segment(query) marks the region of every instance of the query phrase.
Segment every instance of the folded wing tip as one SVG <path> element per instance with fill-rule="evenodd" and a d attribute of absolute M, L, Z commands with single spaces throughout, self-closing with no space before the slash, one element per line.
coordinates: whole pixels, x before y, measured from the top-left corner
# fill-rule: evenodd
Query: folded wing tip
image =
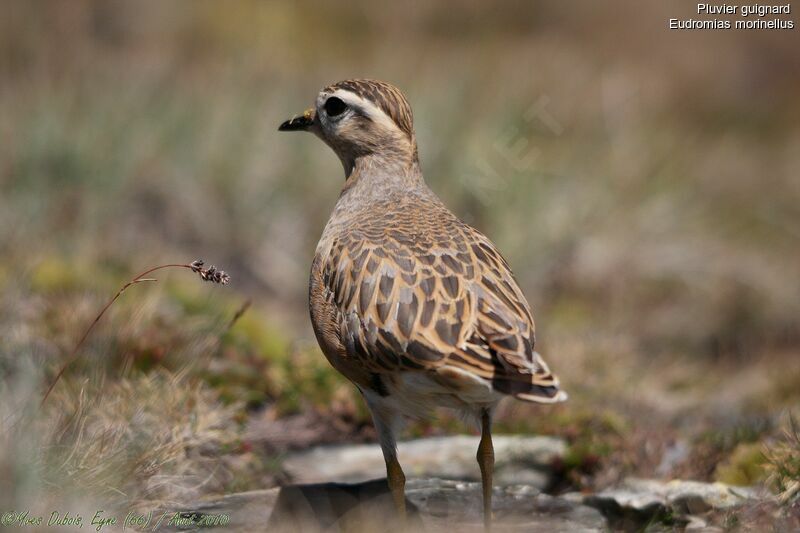
<path fill-rule="evenodd" d="M 523 393 L 518 393 L 513 396 L 518 399 L 524 401 L 538 403 L 544 403 L 548 404 L 559 403 L 567 401 L 569 396 L 564 390 L 557 390 L 551 395 L 546 393 L 540 394 L 536 394 L 531 392 Z"/>

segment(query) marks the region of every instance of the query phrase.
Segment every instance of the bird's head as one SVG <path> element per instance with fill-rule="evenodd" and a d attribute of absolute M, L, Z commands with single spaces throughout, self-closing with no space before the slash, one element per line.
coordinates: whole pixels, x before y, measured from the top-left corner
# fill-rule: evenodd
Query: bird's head
<path fill-rule="evenodd" d="M 308 131 L 314 133 L 333 149 L 344 165 L 346 174 L 350 175 L 358 158 L 370 158 L 409 167 L 416 165 L 418 161 L 411 106 L 401 92 L 395 87 L 382 81 L 358 79 L 338 82 L 322 89 L 318 95 L 314 106 L 303 113 L 282 123 L 278 131 Z"/>

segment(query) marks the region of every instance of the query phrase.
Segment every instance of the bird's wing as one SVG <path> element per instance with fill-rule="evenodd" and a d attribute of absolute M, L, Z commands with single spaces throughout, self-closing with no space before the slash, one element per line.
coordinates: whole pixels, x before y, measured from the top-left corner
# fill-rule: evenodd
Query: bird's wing
<path fill-rule="evenodd" d="M 338 310 L 340 336 L 348 354 L 371 371 L 378 373 L 402 370 L 425 370 L 450 365 L 490 381 L 495 390 L 529 401 L 548 402 L 563 400 L 557 381 L 534 348 L 534 324 L 529 307 L 508 265 L 490 241 L 476 230 L 456 220 L 446 231 L 431 236 L 418 226 L 416 232 L 388 230 L 353 234 L 334 240 L 323 269 L 323 282 Z"/>

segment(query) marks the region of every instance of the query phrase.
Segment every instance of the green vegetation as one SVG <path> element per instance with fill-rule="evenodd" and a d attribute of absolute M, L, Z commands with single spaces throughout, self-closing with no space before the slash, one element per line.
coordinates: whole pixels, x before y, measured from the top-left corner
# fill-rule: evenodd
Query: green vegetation
<path fill-rule="evenodd" d="M 738 445 L 729 456 L 724 461 L 717 465 L 715 476 L 716 480 L 733 485 L 749 486 L 754 485 L 764 480 L 766 476 L 764 465 L 765 457 L 760 443 L 748 443 Z"/>
<path fill-rule="evenodd" d="M 800 429 L 795 419 L 790 415 L 782 436 L 778 441 L 768 447 L 766 454 L 766 468 L 769 473 L 768 480 L 779 495 L 781 502 L 787 504 L 800 501 Z"/>

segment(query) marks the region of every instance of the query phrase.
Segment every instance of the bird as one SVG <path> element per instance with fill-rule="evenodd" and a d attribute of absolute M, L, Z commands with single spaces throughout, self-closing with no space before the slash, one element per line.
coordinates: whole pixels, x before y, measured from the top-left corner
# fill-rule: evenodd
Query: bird
<path fill-rule="evenodd" d="M 527 402 L 550 404 L 567 400 L 567 396 L 535 347 L 535 327 L 531 309 L 506 260 L 488 238 L 453 214 L 425 182 L 419 160 L 411 106 L 400 90 L 387 82 L 368 79 L 348 79 L 322 88 L 311 108 L 279 125 L 279 131 L 302 131 L 314 133 L 336 153 L 344 168 L 345 182 L 316 248 L 309 279 L 309 306 L 312 325 L 321 350 L 332 366 L 358 387 L 371 414 L 386 465 L 387 483 L 400 518 L 405 519 L 405 476 L 397 456 L 396 439 L 406 420 L 429 418 L 438 407 L 450 408 L 477 425 L 481 435 L 476 456 L 481 475 L 484 527 L 491 528 L 494 455 L 491 433 L 492 417 L 500 400 L 509 396 Z"/>

